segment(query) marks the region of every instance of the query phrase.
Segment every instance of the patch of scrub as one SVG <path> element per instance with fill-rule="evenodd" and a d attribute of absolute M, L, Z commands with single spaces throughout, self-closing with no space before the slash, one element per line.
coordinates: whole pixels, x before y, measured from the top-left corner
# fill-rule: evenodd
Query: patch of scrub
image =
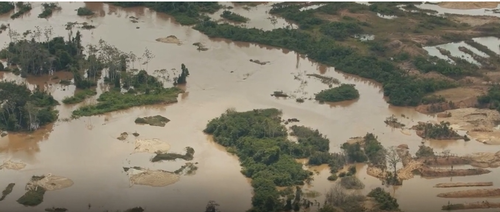
<path fill-rule="evenodd" d="M 485 46 L 489 49 L 497 54 L 500 54 L 500 39 L 496 37 L 481 37 L 477 38 L 473 38 L 473 42 L 474 41 Z"/>
<path fill-rule="evenodd" d="M 167 118 L 160 115 L 155 115 L 157 116 L 152 116 L 140 118 L 137 118 L 135 121 L 136 124 L 147 124 L 151 126 L 155 126 L 164 127 L 166 124 L 167 123 L 171 121 Z"/>
<path fill-rule="evenodd" d="M 141 152 L 154 153 L 165 153 L 169 151 L 171 146 L 167 143 L 158 139 L 138 139 L 135 141 L 135 145 L 134 152 L 137 153 Z"/>
<path fill-rule="evenodd" d="M 192 147 L 186 147 L 186 152 L 185 154 L 173 153 L 161 153 L 157 152 L 157 155 L 150 160 L 153 162 L 155 162 L 165 160 L 171 160 L 182 159 L 188 161 L 189 161 L 193 160 L 195 151 Z"/>
<path fill-rule="evenodd" d="M 169 36 L 162 38 L 157 38 L 156 41 L 164 43 L 178 44 L 179 46 L 181 43 L 181 42 L 177 37 L 173 35 L 169 35 Z"/>
<path fill-rule="evenodd" d="M 134 185 L 144 185 L 154 187 L 162 187 L 170 185 L 175 183 L 179 181 L 180 175 L 170 172 L 162 170 L 154 170 L 146 169 L 138 167 L 131 168 L 124 168 L 128 175 L 129 175 L 130 183 Z"/>
<path fill-rule="evenodd" d="M 2 169 L 19 170 L 24 169 L 26 166 L 26 164 L 20 162 L 16 162 L 9 160 L 7 161 L 6 161 L 1 165 L 0 166 L 0 170 Z"/>

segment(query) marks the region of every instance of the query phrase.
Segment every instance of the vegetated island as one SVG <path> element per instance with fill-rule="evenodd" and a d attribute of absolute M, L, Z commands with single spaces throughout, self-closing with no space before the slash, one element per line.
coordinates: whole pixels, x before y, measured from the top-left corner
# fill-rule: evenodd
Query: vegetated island
<path fill-rule="evenodd" d="M 16 2 L 16 4 L 15 4 L 17 12 L 15 12 L 12 16 L 11 14 L 11 19 L 15 19 L 19 17 L 32 10 L 32 6 L 31 3 L 23 2 Z"/>
<path fill-rule="evenodd" d="M 235 13 L 228 10 L 225 10 L 220 16 L 225 19 L 231 21 L 238 23 L 244 23 L 248 21 L 249 19 L 245 17 Z"/>
<path fill-rule="evenodd" d="M 160 115 L 155 115 L 157 116 L 151 116 L 140 118 L 136 118 L 135 123 L 138 124 L 147 124 L 151 126 L 155 126 L 164 127 L 166 124 L 167 123 L 171 121 L 167 118 Z"/>
<path fill-rule="evenodd" d="M 88 8 L 84 7 L 79 7 L 77 10 L 77 15 L 80 16 L 90 16 L 96 14 L 93 11 Z"/>
<path fill-rule="evenodd" d="M 450 127 L 450 123 L 448 122 L 440 122 L 439 124 L 427 123 L 420 122 L 418 125 L 413 126 L 412 129 L 415 129 L 418 136 L 427 139 L 446 140 L 463 139 L 467 141 L 471 140 L 466 136 L 468 135 L 461 136 L 454 130 Z"/>
<path fill-rule="evenodd" d="M 303 126 L 291 126 L 292 135 L 297 137 L 298 143 L 291 142 L 287 138 L 288 134 L 286 128 L 281 122 L 281 112 L 276 109 L 256 109 L 245 112 L 239 112 L 229 109 L 225 113 L 209 122 L 204 132 L 213 136 L 214 141 L 226 147 L 228 151 L 238 156 L 243 167 L 242 172 L 245 176 L 252 179 L 252 185 L 254 192 L 251 211 L 260 212 L 272 212 L 281 211 L 293 208 L 309 207 L 310 201 L 301 199 L 299 185 L 303 185 L 305 181 L 311 180 L 312 172 L 303 170 L 301 164 L 294 160 L 300 158 L 308 158 L 308 165 L 314 165 L 329 164 L 332 173 L 337 173 L 347 163 L 344 155 L 340 153 L 329 153 L 329 140 L 317 131 Z M 345 209 L 349 211 L 360 211 L 361 204 L 346 204 L 341 207 L 354 207 Z M 288 186 L 288 195 L 278 191 L 277 186 Z M 391 197 L 390 208 L 394 209 L 398 208 L 396 200 Z M 385 195 L 384 190 L 377 194 L 378 190 L 372 195 L 376 196 Z M 324 207 L 323 211 L 329 211 L 330 205 Z M 281 201 L 279 197 L 285 197 L 286 201 Z M 293 196 L 293 187 L 297 193 Z"/>
<path fill-rule="evenodd" d="M 14 3 L 10 2 L 0 2 L 0 14 L 5 14 L 10 12 L 15 9 L 15 7 Z"/>
<path fill-rule="evenodd" d="M 61 10 L 62 8 L 57 4 L 59 3 L 43 3 L 42 5 L 43 9 L 42 13 L 37 16 L 40 18 L 47 18 L 51 16 L 53 12 L 53 11 L 57 10 Z"/>
<path fill-rule="evenodd" d="M 355 87 L 354 85 L 346 84 L 341 84 L 341 85 L 337 87 L 324 90 L 316 94 L 315 97 L 316 100 L 322 102 L 337 102 L 356 99 L 360 96 L 358 91 Z"/>

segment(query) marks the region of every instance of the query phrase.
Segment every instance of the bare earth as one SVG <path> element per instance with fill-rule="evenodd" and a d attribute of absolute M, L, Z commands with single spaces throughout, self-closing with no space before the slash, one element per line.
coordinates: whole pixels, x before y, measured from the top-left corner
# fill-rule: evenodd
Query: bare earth
<path fill-rule="evenodd" d="M 446 117 L 443 115 L 438 115 L 438 121 L 443 121 L 450 122 L 450 124 L 459 126 L 459 130 L 465 130 L 469 136 L 475 139 L 480 142 L 487 144 L 496 145 L 500 145 L 500 130 L 496 129 L 497 124 L 500 119 L 500 113 L 495 110 L 484 109 L 468 108 L 460 108 L 462 109 L 449 110 L 444 112 L 443 114 L 448 113 L 452 115 L 450 117 Z"/>
<path fill-rule="evenodd" d="M 45 188 L 47 191 L 51 191 L 58 190 L 70 187 L 74 184 L 73 181 L 67 178 L 58 176 L 54 176 L 51 174 L 46 174 L 44 178 L 40 180 L 36 181 L 32 181 L 28 182 L 27 187 L 29 191 L 31 189 L 29 188 L 34 188 L 38 186 Z"/>
<path fill-rule="evenodd" d="M 473 189 L 471 190 L 467 190 L 457 191 L 451 192 L 441 193 L 437 195 L 438 197 L 449 198 L 463 198 L 482 197 L 493 197 L 500 196 L 500 189 Z"/>
<path fill-rule="evenodd" d="M 138 185 L 145 185 L 155 187 L 162 187 L 170 185 L 175 183 L 180 180 L 180 176 L 176 174 L 162 170 L 137 169 L 131 168 L 129 171 L 131 184 Z"/>
<path fill-rule="evenodd" d="M 490 8 L 495 8 L 498 6 L 499 2 L 442 2 L 438 4 L 440 7 L 452 9 L 471 9 Z"/>
<path fill-rule="evenodd" d="M 148 139 L 146 140 L 138 139 L 135 141 L 135 145 L 134 152 L 137 153 L 141 152 L 154 153 L 164 153 L 168 152 L 169 149 L 170 151 L 170 145 L 167 143 L 157 139 Z"/>
<path fill-rule="evenodd" d="M 2 169 L 19 170 L 24 169 L 26 166 L 26 164 L 20 162 L 16 162 L 9 160 L 7 161 L 6 161 L 1 165 L 0 166 L 0 170 Z"/>

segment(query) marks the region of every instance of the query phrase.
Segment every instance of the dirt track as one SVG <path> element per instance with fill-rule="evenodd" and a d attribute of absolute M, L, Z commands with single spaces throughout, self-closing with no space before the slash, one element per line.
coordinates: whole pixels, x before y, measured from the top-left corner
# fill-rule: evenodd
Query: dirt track
<path fill-rule="evenodd" d="M 471 187 L 488 186 L 492 186 L 493 184 L 493 182 L 458 182 L 454 183 L 439 183 L 434 186 L 434 187 L 439 188 L 443 188 L 460 187 Z"/>
<path fill-rule="evenodd" d="M 473 189 L 471 190 L 467 190 L 457 191 L 451 192 L 441 193 L 437 195 L 438 197 L 449 198 L 465 198 L 484 197 L 495 197 L 500 196 L 500 189 Z"/>

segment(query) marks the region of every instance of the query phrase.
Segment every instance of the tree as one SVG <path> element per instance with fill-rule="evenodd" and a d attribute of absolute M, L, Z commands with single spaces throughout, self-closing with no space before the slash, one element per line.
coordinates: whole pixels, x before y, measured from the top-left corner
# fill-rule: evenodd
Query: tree
<path fill-rule="evenodd" d="M 186 78 L 190 75 L 189 71 L 183 63 L 181 66 L 181 68 L 182 70 L 180 75 L 174 80 L 174 85 L 179 85 L 186 84 L 187 82 Z"/>
<path fill-rule="evenodd" d="M 397 173 L 397 165 L 400 161 L 401 163 L 401 158 L 399 156 L 397 152 L 396 147 L 393 146 L 386 150 L 386 158 L 387 162 L 392 169 L 393 174 L 392 175 L 392 179 L 390 179 L 390 183 L 393 184 L 398 182 Z"/>
<path fill-rule="evenodd" d="M 148 69 L 149 63 L 151 59 L 155 58 L 155 55 L 147 48 L 146 48 L 144 53 L 143 56 L 145 59 L 146 57 L 146 71 L 148 71 Z"/>

